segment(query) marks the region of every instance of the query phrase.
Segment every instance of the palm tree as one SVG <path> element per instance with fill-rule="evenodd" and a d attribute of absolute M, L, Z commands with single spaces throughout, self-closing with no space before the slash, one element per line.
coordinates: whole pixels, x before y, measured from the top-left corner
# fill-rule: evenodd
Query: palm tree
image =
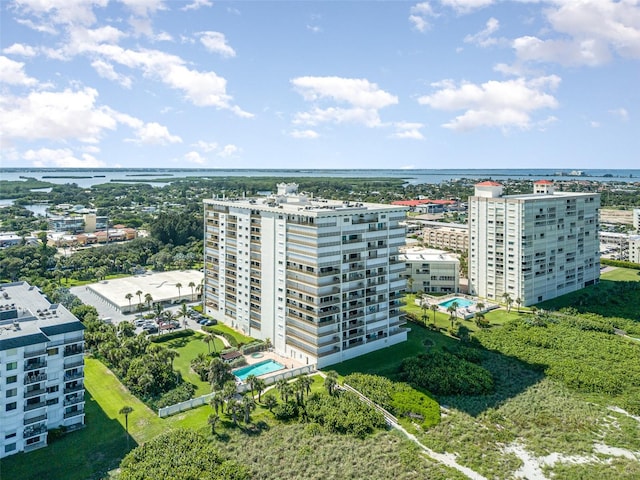
<path fill-rule="evenodd" d="M 222 398 L 222 391 L 220 390 L 214 390 L 214 395 L 210 401 L 211 408 L 212 407 L 215 411 L 216 415 L 218 415 L 219 410 L 224 404 L 224 402 Z"/>
<path fill-rule="evenodd" d="M 131 406 L 124 406 L 120 409 L 119 414 L 125 415 L 125 424 L 127 443 L 127 451 L 129 447 L 128 422 L 128 415 L 132 413 L 133 409 Z"/>
<path fill-rule="evenodd" d="M 429 304 L 427 300 L 423 298 L 422 300 L 421 298 L 421 308 L 423 313 L 422 314 L 422 319 L 426 326 L 428 317 L 427 312 L 429 308 Z"/>
<path fill-rule="evenodd" d="M 194 289 L 196 285 L 192 280 L 191 282 L 189 282 L 188 286 L 191 290 L 192 303 L 194 300 Z"/>
<path fill-rule="evenodd" d="M 290 391 L 288 383 L 286 379 L 282 378 L 276 382 L 276 388 L 280 394 L 282 400 L 286 403 L 288 399 L 288 396 Z"/>
<path fill-rule="evenodd" d="M 241 400 L 241 404 L 244 410 L 244 424 L 248 424 L 250 420 L 250 412 L 256 408 L 255 402 L 252 396 L 244 395 Z"/>
<path fill-rule="evenodd" d="M 520 309 L 522 302 L 521 298 L 519 297 L 518 296 L 515 300 L 516 305 L 517 303 L 518 309 L 518 313 L 520 313 Z"/>
<path fill-rule="evenodd" d="M 268 336 L 264 341 L 264 346 L 265 350 L 268 350 L 272 348 L 272 343 L 270 338 Z"/>
<path fill-rule="evenodd" d="M 334 392 L 337 385 L 338 379 L 338 374 L 336 371 L 330 370 L 332 371 L 327 372 L 324 384 L 327 389 L 328 393 L 332 396 Z"/>
<path fill-rule="evenodd" d="M 264 406 L 271 412 L 274 407 L 278 405 L 278 402 L 276 398 L 273 394 L 270 393 L 265 396 Z"/>
<path fill-rule="evenodd" d="M 454 324 L 455 319 L 456 321 L 457 315 L 457 308 L 458 304 L 454 300 L 447 309 L 447 310 L 450 314 L 451 328 L 453 328 Z"/>
<path fill-rule="evenodd" d="M 144 297 L 146 303 L 147 303 L 149 313 L 151 310 L 151 305 L 153 301 L 153 299 L 150 293 L 146 293 Z"/>
<path fill-rule="evenodd" d="M 180 301 L 181 292 L 182 284 L 179 282 L 175 285 L 178 290 L 178 301 Z"/>
<path fill-rule="evenodd" d="M 251 374 L 246 377 L 245 382 L 249 385 L 251 392 L 251 394 L 253 397 L 256 384 L 255 383 L 257 379 L 257 377 L 255 375 Z"/>
<path fill-rule="evenodd" d="M 512 300 L 510 295 L 508 292 L 504 292 L 502 296 L 505 302 L 507 310 L 507 313 L 509 313 L 513 300 Z"/>
<path fill-rule="evenodd" d="M 438 306 L 436 303 L 432 303 L 429 308 L 433 311 L 433 323 L 435 326 L 436 322 L 436 313 L 438 310 Z"/>
<path fill-rule="evenodd" d="M 171 369 L 173 370 L 173 365 L 174 359 L 180 356 L 179 352 L 175 350 L 171 349 L 168 349 L 165 354 L 167 358 L 170 362 Z"/>
<path fill-rule="evenodd" d="M 409 289 L 409 293 L 412 293 L 413 291 L 414 280 L 413 277 L 409 276 L 408 278 L 407 276 L 407 285 Z"/>
<path fill-rule="evenodd" d="M 264 380 L 260 378 L 256 378 L 254 382 L 254 386 L 258 393 L 258 401 L 261 402 L 261 396 L 263 391 L 266 387 L 267 386 L 265 380 Z"/>
<path fill-rule="evenodd" d="M 484 310 L 486 305 L 482 302 L 477 302 L 476 305 L 476 309 L 477 311 L 481 311 Z"/>
<path fill-rule="evenodd" d="M 125 296 L 129 303 L 129 311 L 130 313 L 132 309 L 131 304 L 131 299 L 133 298 L 133 294 L 129 293 L 128 292 Z"/>
<path fill-rule="evenodd" d="M 212 435 L 216 435 L 215 429 L 216 425 L 220 418 L 217 414 L 209 414 L 207 422 L 208 424 L 211 428 Z"/>
<path fill-rule="evenodd" d="M 141 297 L 143 292 L 140 290 L 139 289 L 136 293 L 137 297 L 138 295 L 139 300 L 139 304 L 142 304 L 142 299 Z"/>
<path fill-rule="evenodd" d="M 243 408 L 241 402 L 237 400 L 232 398 L 227 403 L 227 414 L 231 413 L 233 423 L 237 426 L 237 415 L 241 412 Z"/>
<path fill-rule="evenodd" d="M 181 317 L 182 315 L 183 321 L 183 325 L 186 329 L 186 319 L 188 315 L 188 309 L 187 305 L 183 303 L 180 312 Z"/>
<path fill-rule="evenodd" d="M 215 335 L 211 333 L 210 333 L 206 335 L 202 338 L 203 343 L 204 342 L 207 343 L 209 351 L 209 354 L 211 354 L 211 349 L 210 347 L 212 342 L 214 345 L 214 353 L 215 351 Z"/>

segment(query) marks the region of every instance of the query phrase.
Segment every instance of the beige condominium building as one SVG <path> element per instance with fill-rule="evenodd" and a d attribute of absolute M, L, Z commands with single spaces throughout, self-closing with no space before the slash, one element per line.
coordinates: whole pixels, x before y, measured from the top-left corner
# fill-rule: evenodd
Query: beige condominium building
<path fill-rule="evenodd" d="M 598 238 L 600 198 L 599 194 L 589 193 L 557 192 L 552 181 L 542 180 L 534 183 L 534 193 L 521 195 L 503 195 L 503 185 L 490 181 L 476 184 L 475 193 L 469 200 L 469 292 L 488 299 L 501 300 L 507 292 L 512 300 L 520 299 L 522 305 L 532 305 L 580 289 L 598 282 L 600 270 Z"/>
<path fill-rule="evenodd" d="M 405 245 L 405 207 L 379 204 L 355 203 L 310 198 L 297 192 L 297 185 L 281 183 L 276 195 L 261 199 L 205 200 L 205 297 L 206 313 L 240 331 L 255 338 L 270 339 L 276 352 L 305 364 L 317 364 L 320 368 L 407 340 L 400 305 L 406 282 L 400 275 L 406 266 L 399 258 L 399 247 Z"/>
<path fill-rule="evenodd" d="M 61 427 L 70 430 L 84 426 L 84 325 L 63 306 L 58 304 L 51 304 L 39 290 L 25 282 L 17 282 L 0 286 L 0 458 L 22 451 L 27 451 L 47 446 L 48 430 Z"/>
<path fill-rule="evenodd" d="M 402 276 L 407 279 L 407 291 L 414 293 L 421 291 L 425 293 L 459 293 L 459 275 L 460 263 L 457 256 L 445 251 L 420 247 L 411 247 L 401 249 L 400 259 L 405 262 L 405 271 Z"/>

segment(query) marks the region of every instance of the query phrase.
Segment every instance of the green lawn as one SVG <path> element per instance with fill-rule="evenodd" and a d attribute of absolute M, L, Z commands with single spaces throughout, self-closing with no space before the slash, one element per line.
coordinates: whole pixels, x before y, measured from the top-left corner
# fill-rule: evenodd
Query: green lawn
<path fill-rule="evenodd" d="M 167 342 L 163 345 L 179 352 L 179 356 L 174 359 L 174 368 L 180 372 L 185 380 L 195 385 L 197 389 L 194 396 L 200 396 L 211 392 L 211 387 L 209 383 L 201 381 L 198 375 L 191 371 L 190 362 L 200 353 L 209 354 L 209 348 L 213 351 L 219 351 L 224 348 L 224 344 L 220 339 L 216 338 L 214 342 L 210 347 L 202 340 L 204 336 L 198 332 L 193 337 L 178 338 Z"/>
<path fill-rule="evenodd" d="M 640 282 L 640 270 L 631 269 L 627 268 L 615 267 L 610 267 L 614 269 L 601 274 L 601 279 L 615 281 L 636 281 Z"/>
<path fill-rule="evenodd" d="M 212 327 L 203 327 L 207 331 L 211 329 L 227 333 L 231 335 L 235 338 L 238 343 L 247 344 L 257 340 L 253 338 L 245 335 L 223 324 L 218 323 L 218 324 Z"/>

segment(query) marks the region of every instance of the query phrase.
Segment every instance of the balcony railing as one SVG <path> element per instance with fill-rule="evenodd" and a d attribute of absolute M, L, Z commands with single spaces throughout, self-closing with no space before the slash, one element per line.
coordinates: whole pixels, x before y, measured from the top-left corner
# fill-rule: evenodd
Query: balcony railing
<path fill-rule="evenodd" d="M 46 406 L 46 403 L 44 402 L 36 402 L 38 403 L 26 404 L 25 403 L 24 410 L 25 412 L 44 407 Z"/>
<path fill-rule="evenodd" d="M 43 414 L 38 416 L 26 419 L 23 420 L 23 423 L 26 427 L 26 425 L 30 425 L 39 422 L 48 420 L 47 419 L 47 414 Z"/>
<path fill-rule="evenodd" d="M 64 357 L 72 356 L 74 355 L 83 354 L 84 352 L 84 348 L 82 347 L 70 347 L 72 348 L 67 347 L 64 351 Z"/>
<path fill-rule="evenodd" d="M 63 405 L 66 406 L 74 405 L 75 404 L 84 402 L 84 394 L 80 394 L 78 395 L 70 396 L 64 400 Z"/>
<path fill-rule="evenodd" d="M 41 426 L 28 427 L 24 429 L 23 434 L 23 438 L 25 439 L 42 434 L 47 432 L 47 428 L 46 425 L 39 425 Z"/>
<path fill-rule="evenodd" d="M 24 385 L 28 385 L 34 383 L 45 381 L 47 380 L 47 375 L 43 373 L 42 374 L 36 375 L 25 375 L 24 380 Z"/>
<path fill-rule="evenodd" d="M 35 389 L 37 390 L 25 391 L 24 396 L 25 399 L 35 397 L 41 395 L 42 395 L 45 393 L 45 389 Z"/>
<path fill-rule="evenodd" d="M 24 370 L 26 371 L 30 371 L 42 368 L 44 368 L 48 365 L 46 361 L 37 361 L 35 362 L 25 362 L 24 366 Z"/>
<path fill-rule="evenodd" d="M 64 389 L 64 394 L 72 393 L 77 391 L 84 390 L 84 385 L 82 384 L 80 384 L 78 385 L 66 387 Z"/>
<path fill-rule="evenodd" d="M 75 416 L 82 415 L 85 413 L 83 408 L 78 410 L 64 413 L 64 418 L 67 419 Z"/>
<path fill-rule="evenodd" d="M 75 360 L 67 362 L 65 362 L 64 367 L 65 371 L 66 370 L 79 367 L 83 365 L 84 364 L 84 360 L 82 359 L 78 359 L 80 360 Z"/>
<path fill-rule="evenodd" d="M 45 349 L 40 350 L 31 352 L 25 352 L 24 357 L 25 359 L 30 358 L 46 355 L 47 354 L 47 350 Z"/>
<path fill-rule="evenodd" d="M 64 375 L 64 380 L 65 382 L 74 380 L 80 378 L 81 378 L 85 375 L 84 374 L 81 370 L 80 372 L 68 373 Z"/>

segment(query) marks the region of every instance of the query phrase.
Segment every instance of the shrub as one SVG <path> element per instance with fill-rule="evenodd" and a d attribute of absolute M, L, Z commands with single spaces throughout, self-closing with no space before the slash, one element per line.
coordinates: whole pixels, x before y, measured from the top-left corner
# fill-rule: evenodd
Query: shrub
<path fill-rule="evenodd" d="M 279 404 L 273 408 L 273 413 L 277 419 L 283 421 L 299 417 L 298 416 L 299 411 L 297 403 L 293 400 L 287 401 L 289 402 Z"/>
<path fill-rule="evenodd" d="M 172 405 L 191 399 L 195 392 L 196 388 L 192 383 L 184 382 L 175 388 L 163 394 L 157 401 L 153 402 L 153 406 L 157 409 Z"/>
<path fill-rule="evenodd" d="M 151 343 L 161 343 L 169 341 L 178 338 L 186 337 L 194 335 L 196 333 L 190 329 L 184 329 L 182 330 L 178 330 L 160 335 L 152 336 L 150 338 Z"/>

